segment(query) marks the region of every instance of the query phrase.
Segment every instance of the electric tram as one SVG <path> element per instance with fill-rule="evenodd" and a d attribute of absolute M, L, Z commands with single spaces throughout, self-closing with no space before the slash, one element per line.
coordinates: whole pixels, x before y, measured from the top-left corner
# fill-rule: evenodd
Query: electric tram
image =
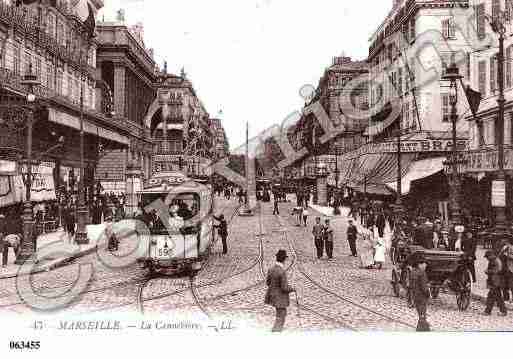
<path fill-rule="evenodd" d="M 210 254 L 213 244 L 213 202 L 211 188 L 207 182 L 189 178 L 179 172 L 158 173 L 147 182 L 142 191 L 138 192 L 140 207 L 139 217 L 145 224 L 148 230 L 138 234 L 146 247 L 145 255 L 140 260 L 152 275 L 158 272 L 188 272 L 193 273 L 199 271 Z"/>

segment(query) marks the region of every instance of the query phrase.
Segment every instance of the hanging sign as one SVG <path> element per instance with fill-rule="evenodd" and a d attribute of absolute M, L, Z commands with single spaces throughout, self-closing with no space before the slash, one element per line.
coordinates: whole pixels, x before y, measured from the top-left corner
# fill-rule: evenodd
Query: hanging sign
<path fill-rule="evenodd" d="M 492 184 L 492 197 L 491 195 L 492 203 L 492 207 L 506 207 L 506 186 L 505 181 L 493 181 Z"/>

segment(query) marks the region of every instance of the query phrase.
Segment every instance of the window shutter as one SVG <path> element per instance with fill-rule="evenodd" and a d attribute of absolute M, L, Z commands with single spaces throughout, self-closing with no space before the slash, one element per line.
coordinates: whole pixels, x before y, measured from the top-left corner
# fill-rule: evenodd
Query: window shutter
<path fill-rule="evenodd" d="M 442 20 L 442 34 L 445 39 L 451 38 L 450 37 L 449 22 L 448 18 L 447 20 Z"/>
<path fill-rule="evenodd" d="M 482 3 L 476 6 L 476 19 L 477 25 L 476 23 L 478 37 L 481 39 L 485 37 L 485 5 L 486 4 Z"/>
<path fill-rule="evenodd" d="M 496 65 L 496 60 L 495 56 L 491 58 L 490 59 L 490 88 L 491 92 L 494 92 L 496 89 L 497 76 L 496 75 L 496 68 L 495 63 Z"/>
<path fill-rule="evenodd" d="M 505 86 L 509 89 L 512 85 L 512 63 L 511 65 L 512 58 L 512 45 L 511 45 L 507 47 L 506 52 L 506 61 L 505 82 Z"/>
<path fill-rule="evenodd" d="M 442 109 L 442 121 L 444 122 L 448 122 L 449 120 L 449 95 L 447 94 L 443 94 L 441 95 Z"/>
<path fill-rule="evenodd" d="M 487 61 L 483 60 L 478 63 L 478 73 L 479 79 L 478 77 L 479 87 L 479 91 L 482 95 L 484 97 L 486 93 L 486 62 Z"/>

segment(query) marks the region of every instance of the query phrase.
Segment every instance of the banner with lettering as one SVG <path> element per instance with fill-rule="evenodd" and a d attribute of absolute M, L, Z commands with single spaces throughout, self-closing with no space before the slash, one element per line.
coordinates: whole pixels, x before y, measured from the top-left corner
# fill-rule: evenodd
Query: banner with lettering
<path fill-rule="evenodd" d="M 473 151 L 462 154 L 461 157 L 465 160 L 464 171 L 468 173 L 475 172 L 490 172 L 498 170 L 498 150 L 482 150 L 480 151 Z M 504 150 L 504 170 L 513 170 L 513 149 L 509 148 Z"/>

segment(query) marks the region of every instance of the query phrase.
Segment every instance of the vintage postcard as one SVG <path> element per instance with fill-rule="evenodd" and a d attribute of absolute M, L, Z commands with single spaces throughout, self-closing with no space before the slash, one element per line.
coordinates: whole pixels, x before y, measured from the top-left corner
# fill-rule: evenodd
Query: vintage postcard
<path fill-rule="evenodd" d="M 182 346 L 183 353 L 209 355 L 227 339 L 244 355 L 276 355 L 274 339 L 300 356 L 319 346 L 332 355 L 323 340 L 343 340 L 349 355 L 382 356 L 388 339 L 408 342 L 404 355 L 427 356 L 437 348 L 427 346 L 423 332 L 435 333 L 428 343 L 454 342 L 471 333 L 481 339 L 485 332 L 513 332 L 513 0 L 363 0 L 359 1 L 225 0 L 0 0 L 0 337 L 0 352 L 9 355 L 86 355 L 90 352 L 151 355 Z M 378 338 L 376 353 L 366 352 L 370 338 Z M 462 345 L 472 353 L 477 345 Z"/>

